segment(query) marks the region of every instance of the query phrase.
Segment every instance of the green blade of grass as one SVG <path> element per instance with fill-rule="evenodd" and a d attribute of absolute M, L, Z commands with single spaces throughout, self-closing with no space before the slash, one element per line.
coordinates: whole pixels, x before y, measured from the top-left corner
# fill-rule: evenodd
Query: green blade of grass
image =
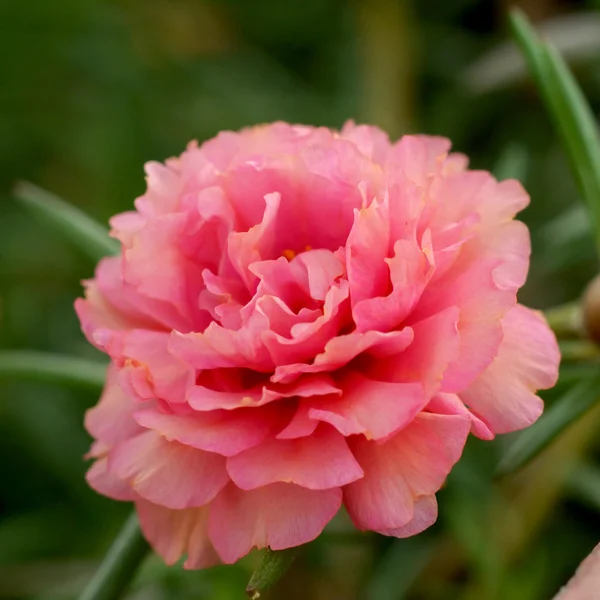
<path fill-rule="evenodd" d="M 73 242 L 93 260 L 96 261 L 108 255 L 119 254 L 119 245 L 117 241 L 109 237 L 107 228 L 99 224 L 79 209 L 65 202 L 53 194 L 28 182 L 20 182 L 15 187 L 14 194 L 34 215 L 40 218 L 46 223 L 50 223 L 55 229 Z"/>
<path fill-rule="evenodd" d="M 594 231 L 597 248 L 600 253 L 600 143 L 595 118 L 583 94 L 570 70 L 556 49 L 550 44 L 540 40 L 524 14 L 518 10 L 513 10 L 510 15 L 510 22 L 513 34 L 525 57 L 532 75 L 540 91 L 552 120 L 557 129 L 569 160 L 573 174 L 581 194 L 587 205 L 594 225 Z"/>
<path fill-rule="evenodd" d="M 99 361 L 93 361 L 74 357 L 57 355 L 48 353 L 28 351 L 2 351 L 0 355 L 0 378 L 19 378 L 38 381 L 73 385 L 95 389 L 101 389 L 105 382 L 107 364 Z"/>
<path fill-rule="evenodd" d="M 497 470 L 498 475 L 506 475 L 519 469 L 534 458 L 556 438 L 562 432 L 596 403 L 600 395 L 600 372 L 596 371 L 593 376 L 581 381 L 567 392 L 562 398 L 558 399 L 536 423 L 521 433 L 509 448 L 499 464 Z"/>
<path fill-rule="evenodd" d="M 121 531 L 108 551 L 98 570 L 79 597 L 79 600 L 117 600 L 122 597 L 128 587 L 141 564 L 148 555 L 150 548 L 141 532 L 137 516 L 134 511 L 124 525 Z"/>

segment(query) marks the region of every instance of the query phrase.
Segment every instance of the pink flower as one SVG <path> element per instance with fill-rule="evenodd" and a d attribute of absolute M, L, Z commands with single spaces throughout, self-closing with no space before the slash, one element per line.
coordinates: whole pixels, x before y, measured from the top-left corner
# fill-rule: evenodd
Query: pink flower
<path fill-rule="evenodd" d="M 544 408 L 535 391 L 555 384 L 559 357 L 556 341 L 541 315 L 515 303 L 517 290 L 525 282 L 530 252 L 528 228 L 512 217 L 529 203 L 527 194 L 516 180 L 499 183 L 487 172 L 469 171 L 463 155 L 448 154 L 450 142 L 437 137 L 405 136 L 393 145 L 379 129 L 349 124 L 339 131 L 277 123 L 236 133 L 226 132 L 200 146 L 192 143 L 180 158 L 146 165 L 148 189 L 136 202 L 136 210 L 112 218 L 113 235 L 122 242 L 122 255 L 102 260 L 76 307 L 88 339 L 112 358 L 107 383 L 99 404 L 88 412 L 85 426 L 96 440 L 89 455 L 96 459 L 87 476 L 91 487 L 110 498 L 135 501 L 145 536 L 168 564 L 187 554 L 186 567 L 199 568 L 220 561 L 231 564 L 255 547 L 286 548 L 314 540 L 343 504 L 358 528 L 398 537 L 412 536 L 430 526 L 438 516 L 435 495 L 461 454 L 469 431 L 484 439 L 531 425 Z"/>

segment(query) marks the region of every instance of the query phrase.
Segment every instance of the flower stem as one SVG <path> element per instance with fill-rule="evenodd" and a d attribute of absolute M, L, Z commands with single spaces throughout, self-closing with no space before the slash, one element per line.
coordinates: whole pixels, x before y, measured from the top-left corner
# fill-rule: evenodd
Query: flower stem
<path fill-rule="evenodd" d="M 262 551 L 262 560 L 258 569 L 254 572 L 246 589 L 247 594 L 251 600 L 257 600 L 261 597 L 262 593 L 276 583 L 290 567 L 296 556 L 296 548 L 280 551 L 273 551 L 268 548 Z"/>
<path fill-rule="evenodd" d="M 137 516 L 135 511 L 127 520 L 120 532 L 105 556 L 100 566 L 80 596 L 78 600 L 118 600 L 129 585 L 139 567 L 151 549 L 141 533 Z"/>

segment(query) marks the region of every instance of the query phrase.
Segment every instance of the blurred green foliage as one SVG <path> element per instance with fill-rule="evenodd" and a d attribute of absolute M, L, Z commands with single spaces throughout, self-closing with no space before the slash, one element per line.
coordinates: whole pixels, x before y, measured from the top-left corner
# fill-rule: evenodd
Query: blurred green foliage
<path fill-rule="evenodd" d="M 79 281 L 92 273 L 93 263 L 66 240 L 43 227 L 14 201 L 11 192 L 16 180 L 27 179 L 63 197 L 104 223 L 111 214 L 127 209 L 144 188 L 143 162 L 178 154 L 190 139 L 204 140 L 219 131 L 277 119 L 340 127 L 347 118 L 383 125 L 393 136 L 414 131 L 445 135 L 479 167 L 521 177 L 533 201 L 522 217 L 532 229 L 534 253 L 529 281 L 520 299 L 539 309 L 576 299 L 597 268 L 592 235 L 563 153 L 521 59 L 507 42 L 503 0 L 290 0 L 58 0 L 0 0 L 0 349 L 32 349 L 99 359 L 81 335 L 71 304 L 80 291 Z M 387 600 L 543 600 L 552 596 L 600 537 L 599 411 L 594 409 L 574 424 L 520 474 L 494 481 L 495 468 L 512 440 L 471 441 L 463 459 L 440 494 L 441 520 L 430 530 L 414 539 L 396 540 L 353 532 L 343 515 L 299 557 L 270 597 Z M 88 438 L 82 427 L 83 412 L 98 398 L 96 392 L 34 382 L 1 380 L 0 397 L 0 599 L 55 600 L 77 595 L 130 510 L 91 492 L 83 479 Z M 520 4 L 541 24 L 552 20 L 550 36 L 564 50 L 596 114 L 600 106 L 600 6 L 597 1 L 526 0 Z M 240 600 L 257 559 L 251 556 L 235 566 L 190 573 L 150 558 L 135 581 L 130 597 L 151 600 Z M 559 387 L 545 395 L 549 404 L 566 391 L 579 371 L 567 361 Z"/>

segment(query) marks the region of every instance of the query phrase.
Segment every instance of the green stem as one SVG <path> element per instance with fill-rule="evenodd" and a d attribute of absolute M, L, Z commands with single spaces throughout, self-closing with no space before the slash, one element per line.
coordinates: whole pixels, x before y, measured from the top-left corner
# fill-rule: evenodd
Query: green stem
<path fill-rule="evenodd" d="M 102 388 L 106 378 L 106 364 L 99 361 L 94 361 L 73 357 L 56 355 L 48 353 L 29 351 L 2 351 L 0 355 L 0 379 L 8 377 L 42 381 L 42 382 L 63 383 L 96 389 Z"/>
<path fill-rule="evenodd" d="M 253 600 L 258 600 L 261 596 L 263 591 L 267 590 L 281 578 L 289 568 L 296 557 L 297 549 L 294 548 L 281 551 L 274 551 L 268 548 L 262 551 L 262 560 L 260 566 L 253 574 L 246 589 L 247 595 Z"/>
<path fill-rule="evenodd" d="M 80 596 L 78 600 L 118 600 L 131 582 L 137 570 L 151 549 L 141 533 L 137 516 L 135 511 L 127 520 L 119 534 L 108 551 L 98 570 L 92 578 Z"/>
<path fill-rule="evenodd" d="M 416 24 L 412 18 L 410 2 L 393 0 L 363 0 L 357 4 L 357 34 L 362 63 L 362 77 L 361 88 L 363 92 L 362 107 L 359 116 L 364 122 L 380 126 L 394 139 L 408 132 L 413 131 L 416 105 L 415 98 L 415 69 L 416 61 L 415 34 Z"/>

